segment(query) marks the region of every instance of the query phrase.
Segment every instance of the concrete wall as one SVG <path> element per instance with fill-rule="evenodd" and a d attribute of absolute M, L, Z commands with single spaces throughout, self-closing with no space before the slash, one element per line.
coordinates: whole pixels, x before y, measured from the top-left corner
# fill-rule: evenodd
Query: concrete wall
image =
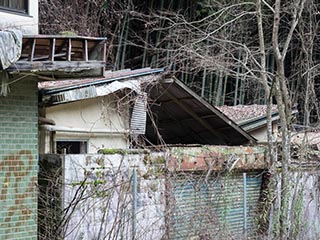
<path fill-rule="evenodd" d="M 7 97 L 0 96 L 0 193 L 0 239 L 10 239 L 15 240 L 22 239 L 24 240 L 37 239 L 37 191 L 36 187 L 37 181 L 38 159 L 38 137 L 37 133 L 38 129 L 37 82 L 35 79 L 29 79 L 25 78 L 10 85 L 10 91 Z"/>
<path fill-rule="evenodd" d="M 63 179 L 62 194 L 64 198 L 62 209 L 68 209 L 64 218 L 71 221 L 61 223 L 63 227 L 62 235 L 66 240 L 83 239 L 132 239 L 133 229 L 132 224 L 135 220 L 135 239 L 147 240 L 152 239 L 161 239 L 165 231 L 164 220 L 165 222 L 165 181 L 163 169 L 163 162 L 164 158 L 163 153 L 147 153 L 123 154 L 112 153 L 114 154 L 102 155 L 93 154 L 83 155 L 61 155 L 63 172 Z M 60 160 L 57 159 L 57 155 L 44 155 L 40 157 L 40 162 L 42 169 L 46 169 L 45 164 L 55 166 L 54 162 L 60 164 Z M 135 184 L 132 177 L 134 167 L 136 169 L 137 177 Z M 47 227 L 46 233 L 48 238 L 49 224 L 45 222 L 40 225 Z M 137 202 L 134 216 L 133 214 L 133 201 Z M 135 185 L 137 189 L 134 199 L 133 186 Z M 46 187 L 43 192 L 47 193 L 50 188 Z M 53 185 L 51 189 L 58 189 L 59 187 Z M 52 219 L 43 219 L 49 221 L 52 225 Z M 58 182 L 54 178 L 51 182 Z M 54 215 L 52 212 L 46 215 Z M 53 229 L 53 235 L 57 232 Z"/>
<path fill-rule="evenodd" d="M 38 34 L 38 0 L 29 0 L 29 5 L 28 14 L 24 14 L 16 13 L 4 10 L 0 10 L 0 29 L 7 29 L 12 28 L 21 30 L 25 34 Z"/>
<path fill-rule="evenodd" d="M 236 170 L 243 169 L 255 169 L 254 166 L 260 169 L 259 163 L 264 161 L 264 148 L 242 147 L 205 146 L 201 147 L 172 148 L 164 152 L 151 152 L 147 150 L 114 150 L 107 154 L 101 155 L 97 154 L 75 155 L 41 155 L 40 160 L 41 171 L 40 175 L 46 179 L 51 179 L 48 183 L 56 183 L 63 182 L 60 195 L 55 193 L 56 189 L 60 189 L 62 185 L 45 184 L 39 187 L 44 195 L 50 197 L 46 200 L 48 209 L 41 209 L 46 215 L 55 217 L 56 206 L 52 206 L 54 202 L 59 205 L 57 198 L 64 196 L 61 209 L 68 209 L 60 219 L 67 219 L 71 220 L 57 225 L 63 227 L 62 233 L 66 240 L 70 239 L 132 239 L 133 232 L 138 240 L 163 239 L 166 232 L 166 222 L 170 216 L 172 209 L 167 207 L 170 188 L 175 177 L 184 178 L 187 183 L 190 179 L 187 172 L 194 173 L 193 169 L 180 168 L 176 167 L 174 172 L 171 162 L 176 159 L 179 163 L 186 162 L 188 166 L 202 162 L 205 158 L 211 166 L 224 165 L 224 171 L 231 167 Z M 46 221 L 39 225 L 48 228 L 42 232 L 48 233 L 52 231 L 54 235 L 57 231 L 51 227 L 54 221 L 50 219 L 42 219 Z M 194 176 L 202 176 L 204 180 L 208 171 L 204 168 L 192 168 L 197 172 Z M 55 177 L 48 176 L 49 172 L 58 172 L 63 169 L 62 173 Z M 237 164 L 229 163 L 225 164 L 232 156 L 236 160 L 238 156 Z M 136 181 L 132 178 L 136 171 Z M 57 169 L 52 171 L 48 171 L 49 168 Z M 59 180 L 60 175 L 64 180 Z M 53 194 L 47 193 L 53 190 Z M 47 234 L 46 239 L 50 239 Z M 177 200 L 172 199 L 173 203 Z M 133 215 L 134 206 L 135 210 Z"/>
<path fill-rule="evenodd" d="M 308 168 L 299 167 L 295 170 L 289 172 L 288 176 L 290 192 L 287 201 L 289 209 L 289 229 L 292 230 L 288 239 L 320 239 L 320 172 L 318 164 Z M 270 212 L 269 230 L 269 235 L 270 239 L 274 239 L 273 232 L 279 231 L 278 221 L 280 212 L 281 193 L 281 175 L 280 172 L 274 176 L 276 184 L 276 192 L 275 200 Z"/>
<path fill-rule="evenodd" d="M 127 105 L 121 109 L 117 105 L 117 99 L 111 96 L 108 96 L 85 100 L 49 107 L 46 110 L 46 117 L 55 121 L 57 127 L 61 126 L 76 129 L 85 129 L 89 133 L 71 132 L 67 132 L 57 131 L 56 136 L 56 140 L 77 140 L 88 141 L 88 153 L 95 153 L 102 148 L 127 148 L 127 138 L 125 133 L 123 133 L 129 129 L 129 110 Z M 114 132 L 114 134 L 106 133 L 99 133 L 100 130 Z"/>

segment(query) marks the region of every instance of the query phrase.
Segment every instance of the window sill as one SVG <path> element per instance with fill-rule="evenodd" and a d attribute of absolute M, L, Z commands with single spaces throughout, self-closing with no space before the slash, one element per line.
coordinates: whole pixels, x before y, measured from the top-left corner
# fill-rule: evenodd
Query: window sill
<path fill-rule="evenodd" d="M 11 13 L 9 14 L 19 15 L 25 17 L 33 18 L 31 17 L 34 17 L 28 14 L 28 13 L 21 10 L 12 9 L 3 7 L 0 7 L 0 12 Z"/>

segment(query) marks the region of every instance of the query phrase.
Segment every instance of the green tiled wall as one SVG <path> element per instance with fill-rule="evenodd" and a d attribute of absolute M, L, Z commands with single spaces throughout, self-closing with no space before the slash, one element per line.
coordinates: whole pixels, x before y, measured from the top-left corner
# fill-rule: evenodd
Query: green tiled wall
<path fill-rule="evenodd" d="M 17 240 L 22 239 L 26 240 L 37 239 L 37 191 L 36 187 L 38 167 L 38 133 L 37 80 L 24 78 L 10 85 L 10 91 L 6 97 L 0 96 L 0 240 L 5 239 Z"/>

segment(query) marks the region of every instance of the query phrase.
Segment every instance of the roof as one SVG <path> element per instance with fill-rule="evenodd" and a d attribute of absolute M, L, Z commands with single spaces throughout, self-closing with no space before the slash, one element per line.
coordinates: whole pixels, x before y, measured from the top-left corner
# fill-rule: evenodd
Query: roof
<path fill-rule="evenodd" d="M 88 78 L 69 80 L 51 81 L 47 81 L 39 82 L 38 85 L 39 90 L 42 90 L 44 93 L 49 94 L 58 93 L 64 91 L 95 85 L 99 85 L 109 83 L 118 80 L 124 80 L 130 78 L 139 77 L 159 73 L 164 71 L 162 68 L 158 69 L 145 68 L 141 69 L 134 70 L 128 69 L 116 71 L 106 71 L 103 77 L 95 78 Z"/>
<path fill-rule="evenodd" d="M 318 129 L 311 131 L 297 132 L 293 132 L 292 135 L 292 139 L 291 137 L 292 143 L 294 143 L 300 145 L 307 144 L 305 145 L 311 146 L 317 150 L 319 150 L 320 152 L 320 129 Z"/>
<path fill-rule="evenodd" d="M 262 117 L 266 116 L 266 111 L 267 105 L 260 105 L 254 104 L 252 105 L 246 105 L 226 106 L 218 106 L 217 108 L 227 116 L 234 121 L 238 123 L 239 123 L 255 118 Z M 271 108 L 271 112 L 274 113 L 278 111 L 276 105 L 272 105 Z"/>
<path fill-rule="evenodd" d="M 267 123 L 267 119 L 266 114 L 267 105 L 260 105 L 254 104 L 252 105 L 247 105 L 225 106 L 221 106 L 217 107 L 218 109 L 235 122 L 246 131 L 250 131 L 259 128 Z M 272 105 L 271 108 L 271 113 L 272 121 L 275 121 L 279 119 L 279 117 L 278 110 L 276 105 Z"/>
<path fill-rule="evenodd" d="M 76 101 L 102 96 L 121 91 L 119 90 L 129 89 L 139 93 L 140 91 L 140 80 L 151 82 L 155 80 L 152 76 L 165 70 L 159 69 L 143 68 L 145 69 L 132 70 L 128 69 L 119 71 L 109 71 L 105 73 L 103 78 L 90 78 L 74 80 L 58 81 L 50 81 L 38 83 L 38 87 L 42 95 L 42 104 L 48 105 L 54 105 Z"/>
<path fill-rule="evenodd" d="M 168 79 L 160 81 L 158 86 L 152 88 L 149 93 L 153 101 L 151 105 L 154 121 L 157 126 L 157 130 L 166 144 L 194 144 L 227 145 L 236 145 L 247 144 L 256 140 L 215 107 L 209 104 L 184 84 L 176 79 Z M 153 126 L 153 123 L 150 118 L 147 124 L 147 131 L 146 136 L 148 140 L 155 144 L 161 143 Z"/>
<path fill-rule="evenodd" d="M 151 81 L 144 81 L 146 84 L 146 90 L 151 98 L 150 105 L 152 115 L 147 119 L 146 133 L 146 137 L 151 144 L 162 144 L 161 139 L 167 144 L 196 144 L 219 145 L 241 145 L 255 142 L 254 138 L 242 129 L 235 123 L 216 108 L 208 103 L 177 79 L 158 79 L 158 84 L 148 84 Z M 39 83 L 39 87 L 50 104 L 56 104 L 100 96 L 98 90 L 103 87 L 102 92 L 109 88 L 117 82 L 117 87 L 121 84 L 127 85 L 144 76 L 149 80 L 148 75 L 152 75 L 158 73 L 163 72 L 163 69 L 154 69 L 147 68 L 136 70 L 126 70 L 106 73 L 104 78 L 97 78 L 62 81 L 55 81 Z M 151 119 L 156 120 L 157 130 L 161 134 L 160 138 L 153 126 Z"/>

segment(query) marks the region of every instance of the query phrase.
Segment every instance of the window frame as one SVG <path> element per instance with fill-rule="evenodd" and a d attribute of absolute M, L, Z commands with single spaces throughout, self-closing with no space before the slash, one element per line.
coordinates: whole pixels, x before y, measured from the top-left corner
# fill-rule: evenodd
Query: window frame
<path fill-rule="evenodd" d="M 23 0 L 25 5 L 25 6 L 24 10 L 20 9 L 13 8 L 2 6 L 0 4 L 0 10 L 3 11 L 24 15 L 29 15 L 29 0 Z"/>
<path fill-rule="evenodd" d="M 73 153 L 69 153 L 68 150 L 66 154 L 87 154 L 89 150 L 89 140 L 79 139 L 57 139 L 55 142 L 55 147 L 57 151 L 58 152 L 64 148 L 61 148 L 60 150 L 59 144 L 60 146 L 63 142 L 64 143 L 63 145 L 69 142 L 70 142 L 70 144 L 78 143 L 79 145 L 79 152 Z M 62 152 L 58 154 L 63 154 Z"/>

